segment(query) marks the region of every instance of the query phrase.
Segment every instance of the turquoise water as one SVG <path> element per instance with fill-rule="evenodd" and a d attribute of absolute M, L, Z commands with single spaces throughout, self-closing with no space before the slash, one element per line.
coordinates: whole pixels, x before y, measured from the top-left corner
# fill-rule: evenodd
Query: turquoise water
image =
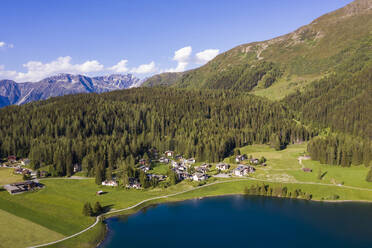
<path fill-rule="evenodd" d="M 182 202 L 161 204 L 147 208 L 131 216 L 110 218 L 106 221 L 109 229 L 106 240 L 101 244 L 100 248 L 126 247 L 130 248 L 167 247 L 272 247 L 282 248 L 295 247 L 323 247 L 372 248 L 372 204 L 364 203 L 329 203 L 261 197 L 228 196 L 222 197 L 207 198 L 200 200 L 190 200 Z"/>

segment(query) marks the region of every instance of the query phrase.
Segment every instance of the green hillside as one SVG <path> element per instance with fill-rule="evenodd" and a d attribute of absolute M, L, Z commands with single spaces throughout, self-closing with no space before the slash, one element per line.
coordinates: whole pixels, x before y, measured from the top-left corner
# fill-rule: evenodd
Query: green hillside
<path fill-rule="evenodd" d="M 367 61 L 372 59 L 371 51 L 363 54 L 357 52 L 361 49 L 371 46 L 372 28 L 372 0 L 357 0 L 343 8 L 330 13 L 323 16 L 289 34 L 269 40 L 241 45 L 219 55 L 207 64 L 199 68 L 182 73 L 175 74 L 169 73 L 157 75 L 147 80 L 143 86 L 172 85 L 176 87 L 191 88 L 229 89 L 251 91 L 258 95 L 265 96 L 272 99 L 279 99 L 299 89 L 301 90 L 314 80 L 329 74 L 346 64 L 351 60 L 358 61 Z"/>

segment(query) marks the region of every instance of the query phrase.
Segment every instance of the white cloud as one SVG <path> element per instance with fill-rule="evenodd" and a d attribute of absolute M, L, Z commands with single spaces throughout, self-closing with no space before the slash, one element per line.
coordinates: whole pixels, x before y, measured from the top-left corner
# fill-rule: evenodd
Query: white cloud
<path fill-rule="evenodd" d="M 15 46 L 13 44 L 9 44 L 3 41 L 0 41 L 0 48 L 12 48 Z"/>
<path fill-rule="evenodd" d="M 177 65 L 175 68 L 171 68 L 161 71 L 162 72 L 180 72 L 185 71 L 190 64 L 199 64 L 197 65 L 204 64 L 211 60 L 218 55 L 219 51 L 219 49 L 207 49 L 197 53 L 192 59 L 192 48 L 191 46 L 187 46 L 185 47 L 180 49 L 176 51 L 175 51 L 173 59 L 175 61 L 177 61 Z"/>
<path fill-rule="evenodd" d="M 132 68 L 131 71 L 132 73 L 141 74 L 145 74 L 154 73 L 156 70 L 155 62 L 153 61 L 148 64 L 143 64 L 135 68 Z"/>
<path fill-rule="evenodd" d="M 127 67 L 128 60 L 122 60 L 120 61 L 115 65 L 109 68 L 108 69 L 113 71 L 117 73 L 124 73 L 130 70 Z"/>
<path fill-rule="evenodd" d="M 176 51 L 175 52 L 173 59 L 174 60 L 178 62 L 186 62 L 189 58 L 192 52 L 192 48 L 191 46 L 187 46 L 187 47 L 182 48 Z"/>
<path fill-rule="evenodd" d="M 211 60 L 218 55 L 219 51 L 219 49 L 207 49 L 205 50 L 200 52 L 196 54 L 196 63 L 200 64 L 204 64 Z"/>
<path fill-rule="evenodd" d="M 53 75 L 60 73 L 83 74 L 88 75 L 95 72 L 98 73 L 108 73 L 112 72 L 119 73 L 150 74 L 158 72 L 180 72 L 184 71 L 190 67 L 206 63 L 215 57 L 219 53 L 219 49 L 207 49 L 197 53 L 193 56 L 191 46 L 187 46 L 175 51 L 172 60 L 178 64 L 175 67 L 164 70 L 159 70 L 153 60 L 147 64 L 143 64 L 136 67 L 128 68 L 128 60 L 124 59 L 121 60 L 116 64 L 110 67 L 106 67 L 97 60 L 89 60 L 79 64 L 73 64 L 70 56 L 59 57 L 55 60 L 45 63 L 38 61 L 30 61 L 24 64 L 25 72 L 19 72 L 12 70 L 6 70 L 4 66 L 0 65 L 0 79 L 11 79 L 20 82 L 24 82 L 29 81 L 34 82 Z M 11 47 L 11 45 L 0 40 L 0 48 L 4 48 Z"/>
<path fill-rule="evenodd" d="M 191 46 L 187 46 L 185 47 L 180 49 L 176 51 L 175 51 L 173 59 L 175 61 L 177 61 L 177 67 L 175 68 L 170 68 L 165 70 L 165 72 L 178 72 L 185 71 L 190 61 L 190 57 L 192 52 L 192 48 Z"/>
<path fill-rule="evenodd" d="M 30 61 L 23 65 L 27 70 L 26 72 L 6 71 L 4 68 L 0 69 L 0 76 L 4 78 L 12 79 L 19 82 L 32 81 L 38 81 L 46 77 L 54 75 L 60 73 L 83 74 L 94 72 L 98 72 L 103 70 L 105 67 L 96 60 L 87 61 L 81 64 L 72 64 L 70 55 L 64 57 L 60 57 L 55 60 L 45 64 L 39 61 Z"/>

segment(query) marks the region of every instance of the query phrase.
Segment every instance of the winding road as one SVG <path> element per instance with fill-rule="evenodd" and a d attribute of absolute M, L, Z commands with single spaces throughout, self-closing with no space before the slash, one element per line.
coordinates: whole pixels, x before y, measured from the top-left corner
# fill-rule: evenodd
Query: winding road
<path fill-rule="evenodd" d="M 125 208 L 111 211 L 100 215 L 96 217 L 96 221 L 90 226 L 79 232 L 72 235 L 56 241 L 44 244 L 28 247 L 31 248 L 43 247 L 55 244 L 70 239 L 79 235 L 91 229 L 97 225 L 103 216 L 110 214 L 121 212 L 133 209 L 143 204 L 154 200 L 166 198 L 176 196 L 203 188 L 218 184 L 226 183 L 231 182 L 248 181 L 252 181 L 269 182 L 278 183 L 278 181 L 272 180 L 267 180 L 259 179 L 251 177 L 247 177 L 243 179 L 235 179 L 215 182 L 194 188 L 187 190 L 183 191 L 162 196 L 155 197 L 144 200 L 132 206 Z M 303 184 L 318 185 L 345 188 L 357 190 L 368 191 L 372 191 L 372 189 L 349 186 L 322 183 L 310 182 L 305 182 L 297 181 L 295 182 L 281 182 L 279 183 L 294 184 Z"/>

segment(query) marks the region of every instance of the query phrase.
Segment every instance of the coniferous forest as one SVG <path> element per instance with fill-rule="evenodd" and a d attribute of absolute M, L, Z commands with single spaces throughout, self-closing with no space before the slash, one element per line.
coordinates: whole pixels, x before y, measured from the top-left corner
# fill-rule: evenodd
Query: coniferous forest
<path fill-rule="evenodd" d="M 24 105 L 6 107 L 0 111 L 0 152 L 1 157 L 12 155 L 31 158 L 34 169 L 52 164 L 52 175 L 72 175 L 73 164 L 81 164 L 89 175 L 104 174 L 107 170 L 111 170 L 123 163 L 133 165 L 153 146 L 160 151 L 172 150 L 189 157 L 194 157 L 200 161 L 218 162 L 230 154 L 234 148 L 253 143 L 272 143 L 279 149 L 291 143 L 308 140 L 316 134 L 293 119 L 293 114 L 284 105 L 251 95 L 219 90 L 186 90 L 166 88 L 140 88 L 101 94 L 92 94 L 70 95 Z"/>

